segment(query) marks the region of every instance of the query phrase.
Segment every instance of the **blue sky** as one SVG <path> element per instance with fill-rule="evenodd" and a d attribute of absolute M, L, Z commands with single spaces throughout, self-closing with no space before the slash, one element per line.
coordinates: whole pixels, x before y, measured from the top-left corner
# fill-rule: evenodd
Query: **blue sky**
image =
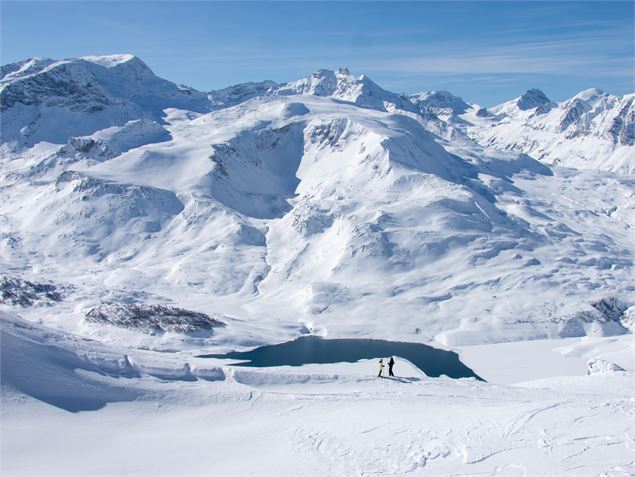
<path fill-rule="evenodd" d="M 34 56 L 57 58 L 97 54 L 133 53 L 143 59 L 159 76 L 203 90 L 216 89 L 241 82 L 271 79 L 281 82 L 293 80 L 320 68 L 348 67 L 354 74 L 366 74 L 386 89 L 405 93 L 444 88 L 469 100 L 488 106 L 513 98 L 532 86 L 543 89 L 552 99 L 561 100 L 585 88 L 598 87 L 614 94 L 634 92 L 634 25 L 633 2 L 514 1 L 378 2 L 237 2 L 103 1 L 41 2 L 1 0 L 2 64 Z"/>

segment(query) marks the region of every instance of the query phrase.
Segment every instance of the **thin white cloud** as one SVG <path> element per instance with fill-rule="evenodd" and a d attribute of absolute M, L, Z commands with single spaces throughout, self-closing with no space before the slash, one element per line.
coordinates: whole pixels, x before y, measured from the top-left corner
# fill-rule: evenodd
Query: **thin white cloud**
<path fill-rule="evenodd" d="M 563 74 L 580 72 L 608 76 L 632 75 L 634 62 L 633 47 L 626 39 L 633 34 L 632 30 L 605 28 L 575 36 L 519 42 L 498 46 L 470 44 L 463 39 L 459 42 L 427 42 L 424 47 L 416 44 L 406 45 L 397 45 L 387 42 L 360 49 L 351 44 L 339 44 L 316 47 L 273 49 L 261 44 L 246 44 L 216 45 L 189 52 L 187 60 L 190 64 L 211 63 L 228 65 L 241 69 L 257 70 L 265 64 L 268 70 L 291 63 L 297 68 L 327 67 L 334 65 L 349 66 L 360 72 L 369 73 L 377 71 L 411 74 Z M 179 51 L 174 51 L 175 56 L 179 56 Z"/>
<path fill-rule="evenodd" d="M 632 75 L 634 62 L 633 47 L 624 46 L 624 32 L 614 31 L 600 34 L 593 37 L 575 37 L 510 44 L 505 46 L 483 47 L 431 46 L 416 52 L 411 51 L 403 52 L 395 51 L 391 57 L 376 56 L 372 61 L 360 61 L 357 65 L 365 71 L 390 71 L 407 74 L 560 74 L 580 72 L 608 76 Z"/>

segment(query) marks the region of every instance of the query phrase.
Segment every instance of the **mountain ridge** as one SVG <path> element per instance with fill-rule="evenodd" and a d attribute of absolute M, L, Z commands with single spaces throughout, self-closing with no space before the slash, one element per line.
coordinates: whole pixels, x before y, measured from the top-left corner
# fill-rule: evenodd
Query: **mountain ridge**
<path fill-rule="evenodd" d="M 370 109 L 417 114 L 427 119 L 429 131 L 446 138 L 468 137 L 484 145 L 524 152 L 549 163 L 560 163 L 576 167 L 597 167 L 630 173 L 635 166 L 628 160 L 635 138 L 635 114 L 632 95 L 614 96 L 595 88 L 585 90 L 562 102 L 553 102 L 539 89 L 529 89 L 519 97 L 485 110 L 443 90 L 407 95 L 387 91 L 364 75 L 354 76 L 345 67 L 338 70 L 321 70 L 297 80 L 282 84 L 271 81 L 240 84 L 205 93 L 158 78 L 142 60 L 131 54 L 90 56 L 55 61 L 47 58 L 33 58 L 3 66 L 0 84 L 0 108 L 3 112 L 3 143 L 30 146 L 42 140 L 64 143 L 69 137 L 90 134 L 105 127 L 122 126 L 130 120 L 147 119 L 162 123 L 165 108 L 185 109 L 197 115 L 232 106 L 257 97 L 272 95 L 309 95 L 326 96 Z M 37 126 L 40 121 L 58 124 L 59 131 L 50 128 L 46 134 Z"/>

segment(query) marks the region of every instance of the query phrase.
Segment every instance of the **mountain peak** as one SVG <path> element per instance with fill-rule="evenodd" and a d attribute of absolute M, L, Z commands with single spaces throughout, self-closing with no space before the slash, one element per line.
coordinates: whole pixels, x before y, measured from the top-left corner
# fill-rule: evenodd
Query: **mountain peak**
<path fill-rule="evenodd" d="M 136 62 L 143 63 L 139 58 L 134 55 L 130 54 L 114 54 L 116 55 L 86 56 L 80 57 L 79 59 L 100 65 L 108 68 L 132 61 Z"/>
<path fill-rule="evenodd" d="M 336 71 L 325 69 L 321 69 L 309 75 L 292 82 L 286 83 L 271 94 L 280 95 L 304 95 L 330 97 L 355 104 L 362 107 L 379 110 L 399 109 L 417 113 L 417 108 L 406 98 L 398 94 L 385 90 L 365 75 L 356 76 L 350 72 L 348 68 L 342 67 Z"/>
<path fill-rule="evenodd" d="M 335 92 L 337 84 L 337 79 L 334 71 L 326 69 L 319 69 L 313 73 L 300 79 L 286 84 L 279 88 L 277 93 L 283 95 L 291 95 L 295 94 L 321 96 L 330 96 Z"/>
<path fill-rule="evenodd" d="M 310 76 L 318 78 L 319 77 L 330 77 L 335 75 L 335 72 L 332 70 L 324 68 L 322 68 L 315 71 L 308 76 Z"/>
<path fill-rule="evenodd" d="M 3 127 L 0 135 L 3 142 L 13 141 L 17 144 L 28 145 L 41 141 L 64 143 L 69 136 L 82 136 L 107 127 L 121 126 L 131 120 L 152 118 L 160 122 L 166 108 L 177 108 L 200 112 L 208 112 L 211 108 L 207 95 L 192 89 L 185 89 L 155 75 L 143 61 L 131 54 L 101 56 L 89 56 L 59 60 L 31 58 L 2 68 L 0 108 L 3 112 Z M 37 118 L 25 129 L 22 117 Z M 57 123 L 55 128 L 45 126 L 53 122 Z"/>
<path fill-rule="evenodd" d="M 516 102 L 517 105 L 520 110 L 527 110 L 536 108 L 543 105 L 551 102 L 551 100 L 546 96 L 544 92 L 537 88 L 533 88 L 526 91 Z"/>
<path fill-rule="evenodd" d="M 582 91 L 575 95 L 573 99 L 577 99 L 585 101 L 593 100 L 597 98 L 606 94 L 603 90 L 593 87 Z"/>
<path fill-rule="evenodd" d="M 456 96 L 449 92 L 444 90 L 433 90 L 416 94 L 409 96 L 410 100 L 423 111 L 440 112 L 444 110 L 451 110 L 452 113 L 457 114 L 462 114 L 471 107 L 460 97 Z"/>

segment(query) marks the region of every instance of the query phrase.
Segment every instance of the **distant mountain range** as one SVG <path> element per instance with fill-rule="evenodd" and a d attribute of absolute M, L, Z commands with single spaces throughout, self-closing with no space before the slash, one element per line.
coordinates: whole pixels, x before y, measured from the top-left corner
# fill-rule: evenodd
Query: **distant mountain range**
<path fill-rule="evenodd" d="M 106 57 L 88 57 L 58 61 L 44 58 L 34 58 L 2 67 L 1 93 L 1 108 L 4 113 L 2 141 L 30 145 L 40 141 L 64 142 L 68 136 L 88 134 L 108 126 L 121 125 L 130 120 L 146 118 L 160 119 L 165 108 L 178 108 L 201 113 L 235 105 L 258 96 L 279 95 L 308 95 L 334 98 L 367 108 L 388 111 L 399 110 L 426 115 L 433 115 L 459 129 L 481 145 L 526 153 L 549 164 L 559 164 L 572 167 L 596 168 L 628 173 L 633 172 L 633 147 L 635 139 L 635 93 L 617 97 L 592 88 L 560 103 L 553 102 L 540 90 L 532 88 L 516 99 L 488 109 L 481 108 L 445 91 L 433 91 L 412 95 L 399 94 L 387 91 L 365 76 L 355 76 L 345 69 L 334 71 L 322 70 L 293 82 L 281 84 L 271 81 L 242 84 L 207 93 L 203 93 L 159 78 L 139 59 L 131 55 L 117 55 Z"/>

